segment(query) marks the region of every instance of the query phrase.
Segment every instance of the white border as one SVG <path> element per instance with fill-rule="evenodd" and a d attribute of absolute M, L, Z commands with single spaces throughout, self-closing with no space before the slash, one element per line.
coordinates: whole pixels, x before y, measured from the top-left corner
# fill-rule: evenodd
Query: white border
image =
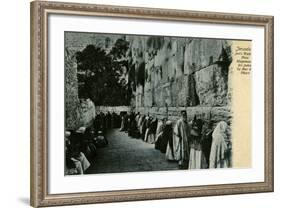
<path fill-rule="evenodd" d="M 253 182 L 264 182 L 264 96 L 264 31 L 263 27 L 234 25 L 219 25 L 209 24 L 180 22 L 170 21 L 171 22 L 163 21 L 118 18 L 57 15 L 50 15 L 48 28 L 49 34 L 49 54 L 49 66 L 48 70 L 49 84 L 49 153 L 49 161 L 48 165 L 49 175 L 49 194 L 84 192 L 134 189 L 201 185 Z M 64 86 L 64 31 L 98 32 L 107 33 L 142 34 L 155 35 L 201 37 L 216 38 L 239 39 L 247 39 L 252 40 L 252 87 L 253 91 L 252 122 L 252 155 L 252 168 L 246 169 L 235 169 L 213 170 L 181 171 L 147 172 L 91 175 L 68 177 L 64 177 Z"/>

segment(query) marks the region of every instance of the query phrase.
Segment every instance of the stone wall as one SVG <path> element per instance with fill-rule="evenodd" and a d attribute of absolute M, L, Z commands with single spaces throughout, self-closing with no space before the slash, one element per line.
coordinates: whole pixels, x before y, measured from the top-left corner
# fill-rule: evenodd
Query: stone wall
<path fill-rule="evenodd" d="M 198 105 L 207 106 L 224 106 L 228 104 L 226 100 L 228 88 L 228 71 L 223 64 L 222 55 L 229 48 L 229 44 L 226 40 L 206 39 L 183 38 L 163 37 L 152 37 L 141 37 L 128 39 L 131 41 L 131 48 L 132 62 L 137 71 L 142 70 L 139 63 L 145 63 L 145 81 L 143 85 L 138 84 L 136 92 L 136 107 L 147 107 L 158 106 L 162 107 L 166 105 L 173 107 L 178 106 L 194 106 Z"/>
<path fill-rule="evenodd" d="M 227 93 L 228 95 L 228 77 L 224 75 L 224 68 L 218 64 L 214 64 L 200 70 L 196 72 L 195 73 L 196 92 L 198 96 L 200 105 L 209 106 L 224 106 L 228 104 Z"/>
<path fill-rule="evenodd" d="M 158 118 L 158 119 L 167 118 L 173 122 L 179 119 L 181 111 L 184 110 L 187 112 L 187 117 L 189 121 L 193 119 L 196 114 L 197 119 L 198 118 L 211 121 L 215 124 L 222 120 L 226 121 L 227 123 L 231 124 L 231 108 L 227 106 L 223 107 L 152 107 L 148 109 L 149 108 L 142 107 L 137 110 L 142 114 L 148 115 L 148 114 Z"/>
<path fill-rule="evenodd" d="M 74 55 L 75 51 L 69 50 L 67 47 L 65 50 L 65 125 L 66 129 L 75 129 L 79 126 L 80 112 L 79 108 L 80 102 L 78 96 L 78 90 L 77 71 L 77 67 L 76 60 Z"/>
<path fill-rule="evenodd" d="M 154 115 L 161 118 L 168 116 L 170 120 L 175 120 L 179 118 L 180 110 L 186 110 L 190 121 L 196 113 L 200 117 L 217 122 L 221 120 L 226 120 L 229 124 L 231 121 L 231 115 L 230 102 L 228 88 L 228 67 L 226 62 L 231 60 L 230 53 L 230 42 L 225 40 L 209 39 L 184 38 L 164 37 L 147 37 L 144 36 L 136 38 L 130 37 L 126 39 L 131 42 L 130 49 L 132 64 L 135 68 L 136 73 L 144 69 L 145 79 L 143 84 L 137 83 L 135 94 L 135 110 L 145 114 Z M 230 60 L 224 60 L 226 55 Z M 144 67 L 142 69 L 142 63 L 144 63 Z"/>
<path fill-rule="evenodd" d="M 84 32 L 86 33 L 74 32 L 65 32 L 65 47 L 76 51 L 80 50 L 80 51 L 84 49 L 86 46 L 91 44 L 97 46 L 106 50 L 107 51 L 109 51 L 112 47 L 117 39 L 123 37 L 120 35 L 113 35 L 115 36 L 104 34 L 96 34 L 90 33 Z"/>
<path fill-rule="evenodd" d="M 77 69 L 76 59 L 74 55 L 76 51 L 65 47 L 65 129 L 76 129 L 82 126 L 89 126 L 95 116 L 95 106 L 93 102 L 89 99 L 83 100 L 79 100 L 78 93 Z"/>
<path fill-rule="evenodd" d="M 65 37 L 67 47 L 72 50 L 81 50 L 89 44 L 93 44 L 101 47 L 108 51 L 118 38 L 124 38 L 130 43 L 126 58 L 129 64 L 129 72 L 125 72 L 124 76 L 129 76 L 129 81 L 135 85 L 131 107 L 126 107 L 122 110 L 105 107 L 97 107 L 96 109 L 102 111 L 116 111 L 114 112 L 135 110 L 145 114 L 149 113 L 161 117 L 168 115 L 171 120 L 177 119 L 181 110 L 186 110 L 190 120 L 196 114 L 201 115 L 206 119 L 215 121 L 224 120 L 230 122 L 231 114 L 230 104 L 231 101 L 228 83 L 229 78 L 228 67 L 226 62 L 231 60 L 230 53 L 231 55 L 230 47 L 231 41 L 214 39 L 183 38 L 173 37 L 141 36 L 121 35 L 81 33 L 77 34 L 73 33 L 67 33 Z M 76 116 L 78 107 L 78 116 L 79 118 L 79 102 L 77 107 L 70 107 L 68 111 L 72 112 L 69 121 L 70 126 L 76 126 L 73 121 Z M 77 92 L 71 92 L 76 85 L 74 78 L 74 83 L 70 84 L 70 99 L 76 106 L 78 97 Z M 67 67 L 75 67 L 75 63 L 66 62 Z M 70 73 L 71 77 L 78 70 L 76 69 Z"/>
<path fill-rule="evenodd" d="M 112 112 L 110 113 L 114 112 L 118 114 L 120 114 L 120 112 L 129 112 L 131 111 L 131 107 L 129 106 L 96 106 L 96 110 L 97 114 L 99 112 L 107 113 L 108 112 Z"/>

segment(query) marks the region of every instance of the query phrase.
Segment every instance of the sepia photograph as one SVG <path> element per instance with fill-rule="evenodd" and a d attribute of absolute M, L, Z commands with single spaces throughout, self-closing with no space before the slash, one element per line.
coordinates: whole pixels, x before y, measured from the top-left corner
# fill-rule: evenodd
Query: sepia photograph
<path fill-rule="evenodd" d="M 273 156 L 273 32 L 274 16 L 251 14 L 223 13 L 138 7 L 39 1 L 33 1 L 31 5 L 31 106 L 31 133 L 30 200 L 33 207 L 148 200 L 170 199 L 190 197 L 269 192 L 274 191 Z"/>
<path fill-rule="evenodd" d="M 138 35 L 65 32 L 65 175 L 149 171 L 186 170 L 200 169 L 233 168 L 233 139 L 232 130 L 234 113 L 233 109 L 232 70 L 233 54 L 243 56 L 238 60 L 240 74 L 249 75 L 251 66 L 250 55 L 250 47 L 239 47 L 234 50 L 235 40 L 197 38 L 191 37 L 146 36 Z"/>

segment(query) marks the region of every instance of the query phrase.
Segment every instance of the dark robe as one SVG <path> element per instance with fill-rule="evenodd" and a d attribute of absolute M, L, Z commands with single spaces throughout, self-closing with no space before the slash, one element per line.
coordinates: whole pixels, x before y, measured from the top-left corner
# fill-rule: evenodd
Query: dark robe
<path fill-rule="evenodd" d="M 96 133 L 101 130 L 101 125 L 102 127 L 101 122 L 101 117 L 99 113 L 94 119 L 93 126 L 93 128 L 95 132 Z"/>
<path fill-rule="evenodd" d="M 205 156 L 207 164 L 208 169 L 209 167 L 209 161 L 211 149 L 212 143 L 212 135 L 213 131 L 210 129 L 207 130 L 207 131 L 203 133 L 202 138 L 203 136 L 202 141 L 202 151 Z"/>
<path fill-rule="evenodd" d="M 171 144 L 169 145 L 173 146 L 172 141 L 173 143 L 173 129 L 171 124 L 169 125 L 164 124 L 162 127 L 162 133 L 158 138 L 155 144 L 155 148 L 161 151 L 161 153 L 166 153 L 168 142 L 170 141 Z"/>
<path fill-rule="evenodd" d="M 106 131 L 110 129 L 111 129 L 111 117 L 112 117 L 110 113 L 108 112 L 105 117 L 105 119 Z"/>

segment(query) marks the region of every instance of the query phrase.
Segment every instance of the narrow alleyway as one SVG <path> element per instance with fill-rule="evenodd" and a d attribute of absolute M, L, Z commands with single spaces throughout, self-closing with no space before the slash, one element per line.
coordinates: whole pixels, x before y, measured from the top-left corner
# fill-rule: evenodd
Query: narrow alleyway
<path fill-rule="evenodd" d="M 88 172 L 89 174 L 98 173 L 110 173 L 127 172 L 148 171 L 152 171 L 169 170 L 178 169 L 178 166 L 176 162 L 170 162 L 165 159 L 165 154 L 162 153 L 154 148 L 154 144 L 149 144 L 144 142 L 140 139 L 131 138 L 124 132 L 120 132 L 119 129 L 112 129 L 107 133 L 107 137 L 109 144 L 107 147 L 98 149 L 98 154 L 94 162 L 94 166 L 89 169 Z"/>

